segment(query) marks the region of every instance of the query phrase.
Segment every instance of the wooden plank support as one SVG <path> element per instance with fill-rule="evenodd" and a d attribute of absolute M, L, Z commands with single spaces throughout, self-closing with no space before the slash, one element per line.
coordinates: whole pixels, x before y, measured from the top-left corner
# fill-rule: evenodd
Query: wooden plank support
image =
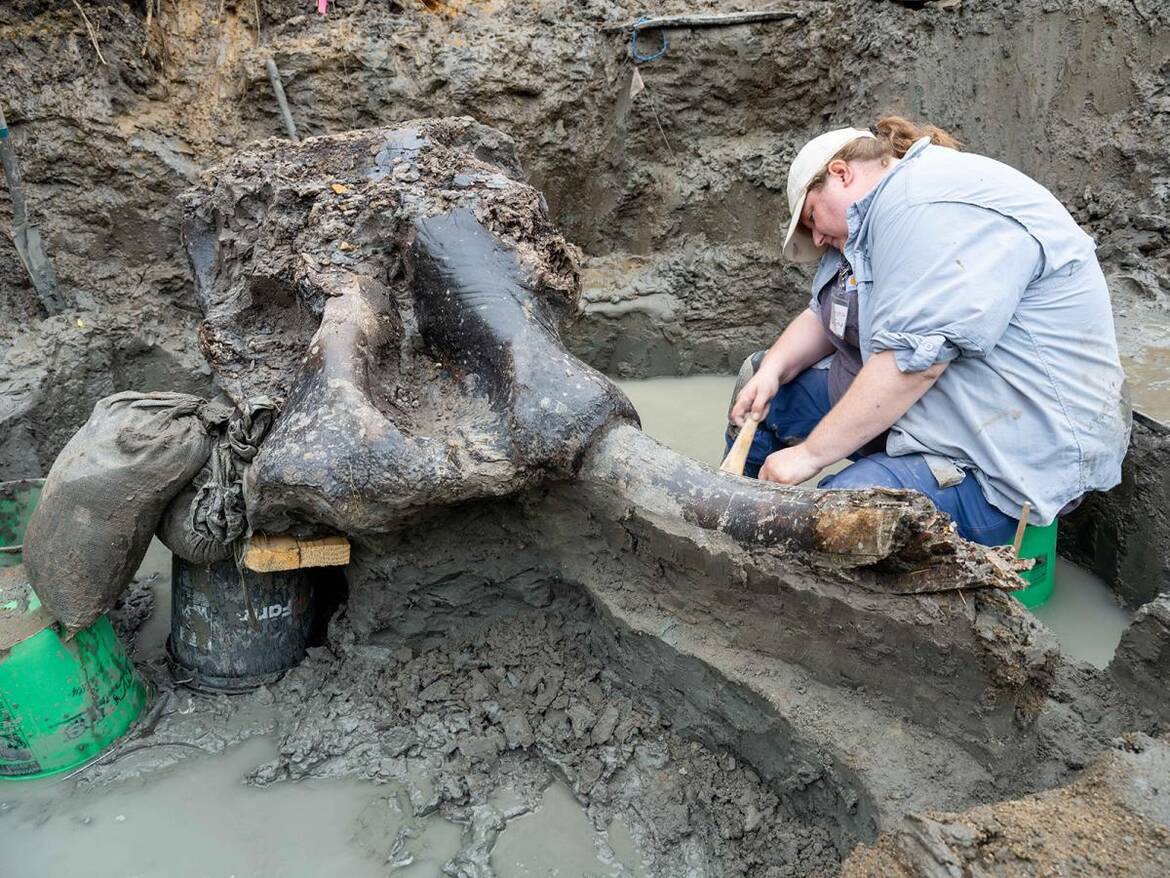
<path fill-rule="evenodd" d="M 248 541 L 244 555 L 244 566 L 255 572 L 267 573 L 315 567 L 348 565 L 350 559 L 350 544 L 346 536 L 338 535 L 316 538 L 298 538 L 287 535 L 256 534 Z"/>

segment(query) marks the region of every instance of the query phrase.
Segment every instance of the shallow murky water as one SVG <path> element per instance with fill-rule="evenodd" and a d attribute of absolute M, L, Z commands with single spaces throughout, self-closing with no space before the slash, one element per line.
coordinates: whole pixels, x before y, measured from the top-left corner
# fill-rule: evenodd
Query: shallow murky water
<path fill-rule="evenodd" d="M 174 767 L 108 787 L 78 790 L 72 781 L 0 782 L 0 874 L 34 878 L 58 878 L 69 875 L 99 878 L 252 878 L 256 876 L 316 876 L 441 878 L 444 866 L 466 846 L 466 829 L 437 815 L 418 820 L 411 812 L 409 795 L 401 785 L 349 780 L 306 780 L 257 788 L 243 782 L 250 771 L 277 754 L 271 738 L 254 738 L 221 754 L 191 758 Z M 497 840 L 490 860 L 500 878 L 543 878 L 547 876 L 640 876 L 644 873 L 627 829 L 618 823 L 605 833 L 618 858 L 605 863 L 599 852 L 599 835 L 567 787 L 557 782 L 547 789 L 537 810 L 510 821 Z"/>
<path fill-rule="evenodd" d="M 700 375 L 681 378 L 671 377 L 621 381 L 616 382 L 629 398 L 641 417 L 644 431 L 669 447 L 703 463 L 718 466 L 724 455 L 724 435 L 731 394 L 736 381 L 735 376 Z"/>
<path fill-rule="evenodd" d="M 619 821 L 612 824 L 607 833 L 610 845 L 617 857 L 617 863 L 603 861 L 592 841 L 593 833 L 592 825 L 567 786 L 557 781 L 545 791 L 541 807 L 536 811 L 513 820 L 501 833 L 492 851 L 491 864 L 497 875 L 519 878 L 545 878 L 549 876 L 599 876 L 615 874 L 615 864 L 627 867 L 621 875 L 638 876 L 645 875 L 632 842 L 625 843 L 629 832 Z"/>
<path fill-rule="evenodd" d="M 642 416 L 644 430 L 665 445 L 703 462 L 717 466 L 723 457 L 722 437 L 731 393 L 735 383 L 735 376 L 691 376 L 680 378 L 659 378 L 618 382 Z M 1056 572 L 1056 583 L 1052 599 L 1034 613 L 1055 635 L 1065 653 L 1075 659 L 1103 667 L 1109 662 L 1132 613 L 1118 605 L 1111 592 L 1101 579 L 1060 558 Z M 805 484 L 815 484 L 819 477 Z M 841 468 L 839 464 L 827 470 Z"/>
<path fill-rule="evenodd" d="M 241 783 L 246 772 L 275 755 L 275 745 L 268 739 L 254 739 L 226 753 L 186 761 L 174 769 L 111 788 L 76 793 L 71 782 L 56 783 L 52 781 L 0 784 L 0 846 L 6 873 L 27 878 L 68 876 L 200 876 L 315 875 L 384 876 L 384 866 L 355 840 L 362 811 L 388 792 L 371 784 L 354 781 L 309 781 L 258 789 Z"/>
<path fill-rule="evenodd" d="M 1057 562 L 1053 597 L 1044 605 L 1033 610 L 1034 615 L 1056 634 L 1064 652 L 1072 658 L 1103 668 L 1110 662 L 1125 628 L 1132 619 L 1133 613 L 1118 604 L 1112 592 L 1100 578 L 1060 557 Z"/>
<path fill-rule="evenodd" d="M 1128 376 L 1134 407 L 1149 416 L 1164 423 L 1170 424 L 1170 349 L 1163 347 L 1146 347 L 1133 356 L 1122 356 L 1122 361 Z"/>

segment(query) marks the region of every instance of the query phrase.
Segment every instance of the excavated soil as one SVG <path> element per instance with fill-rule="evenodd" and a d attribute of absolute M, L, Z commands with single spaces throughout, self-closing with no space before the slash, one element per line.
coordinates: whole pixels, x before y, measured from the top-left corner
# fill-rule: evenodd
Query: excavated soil
<path fill-rule="evenodd" d="M 1170 158 L 1166 83 L 1170 70 L 1170 9 L 1151 0 L 926 3 L 789 0 L 796 17 L 767 25 L 671 32 L 665 57 L 637 68 L 646 89 L 635 95 L 626 34 L 603 29 L 646 12 L 625 0 L 336 0 L 322 19 L 308 1 L 86 0 L 93 39 L 72 0 L 30 0 L 0 8 L 0 96 L 23 167 L 28 202 L 71 308 L 46 318 L 10 244 L 8 199 L 0 202 L 0 468 L 2 480 L 41 475 L 99 398 L 121 389 L 213 392 L 197 340 L 199 312 L 179 233 L 179 197 L 207 167 L 254 140 L 283 135 L 263 61 L 275 58 L 303 137 L 448 114 L 471 116 L 514 137 L 530 183 L 547 198 L 553 222 L 583 251 L 585 314 L 566 334 L 571 349 L 597 369 L 625 377 L 733 370 L 807 302 L 808 273 L 779 258 L 785 170 L 799 143 L 830 124 L 866 124 L 890 109 L 953 129 L 971 149 L 1008 161 L 1049 186 L 1098 240 L 1127 366 L 1139 381 L 1138 398 L 1157 407 L 1170 335 Z M 195 749 L 216 751 L 249 737 L 274 733 L 281 750 L 252 781 L 350 775 L 407 783 L 416 816 L 439 812 L 469 827 L 451 874 L 483 875 L 497 835 L 513 816 L 490 803 L 503 786 L 520 791 L 528 809 L 553 778 L 568 784 L 599 828 L 619 818 L 633 829 L 652 875 L 832 875 L 857 839 L 831 814 L 778 791 L 733 754 L 684 739 L 654 704 L 618 676 L 598 633 L 606 624 L 580 594 L 547 581 L 548 600 L 528 609 L 471 620 L 410 646 L 356 640 L 347 618 L 335 619 L 329 642 L 279 684 L 239 699 L 205 696 L 178 689 L 161 664 L 148 668 L 161 696 L 134 741 L 83 776 L 95 786 L 164 766 Z M 1153 821 L 1131 823 L 1117 796 L 1088 782 L 1028 800 L 927 818 L 946 828 L 940 874 L 1043 874 L 1044 855 L 1063 849 L 1084 860 L 1083 874 L 1128 874 L 1165 866 L 1166 841 Z M 1058 688 L 1041 721 L 1061 772 L 1030 783 L 1059 782 L 1100 753 L 1099 741 L 1078 739 L 1076 712 L 1097 710 L 1093 699 Z M 1123 538 L 1091 534 L 1076 545 L 1103 568 L 1137 556 L 1141 564 L 1118 572 L 1127 598 L 1148 600 L 1157 559 L 1115 550 Z M 904 844 L 887 837 L 852 874 L 917 874 Z M 150 594 L 139 587 L 127 596 L 115 619 L 128 638 L 149 614 Z M 773 3 L 665 0 L 655 13 L 761 9 Z M 1164 484 L 1160 464 L 1140 461 L 1130 488 Z M 1160 507 L 1144 518 L 1165 526 Z"/>
<path fill-rule="evenodd" d="M 902 832 L 885 836 L 875 845 L 860 847 L 850 858 L 842 874 L 848 878 L 908 878 L 938 870 L 935 874 L 994 876 L 1128 876 L 1153 878 L 1170 872 L 1170 834 L 1165 825 L 1165 813 L 1150 807 L 1149 777 L 1165 777 L 1167 749 L 1142 735 L 1130 735 L 1116 742 L 1117 746 L 1073 785 L 1029 798 L 981 806 L 964 813 L 915 815 Z"/>
<path fill-rule="evenodd" d="M 621 818 L 635 832 L 652 875 L 803 875 L 835 873 L 839 855 L 828 827 L 801 819 L 748 765 L 671 733 L 669 721 L 633 696 L 605 666 L 591 645 L 597 622 L 578 594 L 559 595 L 551 605 L 456 634 L 429 648 L 347 650 L 309 663 L 274 690 L 281 709 L 299 719 L 281 738 L 279 760 L 257 772 L 261 782 L 357 768 L 380 777 L 407 777 L 412 760 L 423 760 L 431 771 L 436 805 L 450 818 L 470 824 L 476 836 L 483 821 L 499 830 L 504 821 L 484 806 L 502 786 L 522 791 L 532 803 L 557 775 L 568 784 L 599 828 Z M 487 857 L 492 845 L 463 852 L 463 858 Z"/>

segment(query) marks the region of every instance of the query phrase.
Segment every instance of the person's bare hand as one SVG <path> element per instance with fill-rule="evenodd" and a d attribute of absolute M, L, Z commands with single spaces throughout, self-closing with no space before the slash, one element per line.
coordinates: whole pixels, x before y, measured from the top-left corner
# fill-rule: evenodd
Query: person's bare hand
<path fill-rule="evenodd" d="M 806 447 L 803 443 L 774 452 L 767 457 L 759 472 L 758 479 L 765 481 L 769 481 L 787 485 L 798 485 L 814 477 L 822 467 L 809 453 Z"/>
<path fill-rule="evenodd" d="M 768 372 L 759 371 L 744 386 L 737 397 L 730 414 L 730 420 L 738 426 L 742 427 L 749 412 L 757 421 L 763 421 L 772 400 L 778 391 L 780 384 L 778 378 Z"/>

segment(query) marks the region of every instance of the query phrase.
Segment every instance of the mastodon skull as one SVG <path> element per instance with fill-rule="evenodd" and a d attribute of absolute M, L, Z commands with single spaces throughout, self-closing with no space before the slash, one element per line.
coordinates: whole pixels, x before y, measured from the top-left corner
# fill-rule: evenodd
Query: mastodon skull
<path fill-rule="evenodd" d="M 364 130 L 292 144 L 269 139 L 208 172 L 185 200 L 184 235 L 205 317 L 200 340 L 220 384 L 236 401 L 264 393 L 282 401 L 282 413 L 248 476 L 249 515 L 254 527 L 276 529 L 311 521 L 351 532 L 378 531 L 420 508 L 510 493 L 550 478 L 570 477 L 599 430 L 617 421 L 636 421 L 634 410 L 615 385 L 563 349 L 558 330 L 579 310 L 578 254 L 550 224 L 542 195 L 521 181 L 512 143 L 500 133 L 465 118 L 421 121 L 397 128 Z"/>

